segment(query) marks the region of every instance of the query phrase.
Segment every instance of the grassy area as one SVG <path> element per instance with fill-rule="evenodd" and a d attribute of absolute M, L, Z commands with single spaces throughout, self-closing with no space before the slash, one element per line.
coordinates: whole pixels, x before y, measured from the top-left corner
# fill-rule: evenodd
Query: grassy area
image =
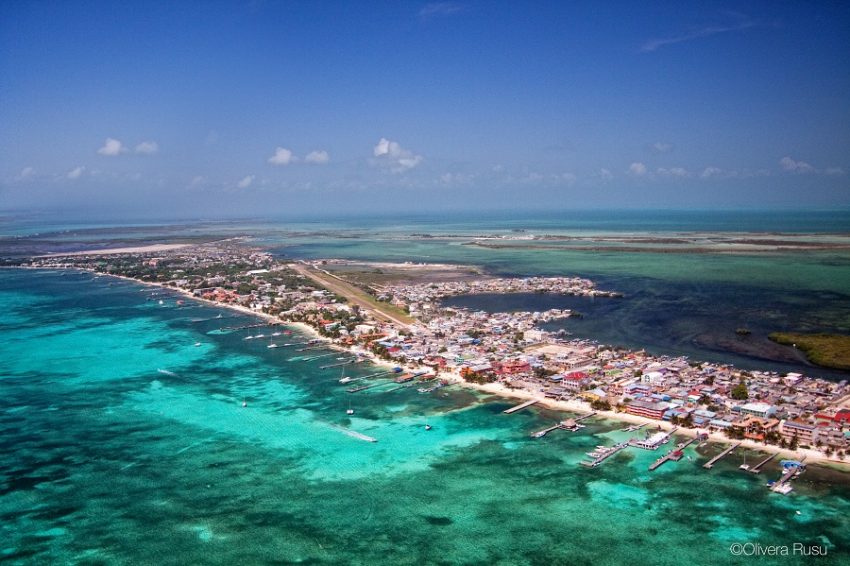
<path fill-rule="evenodd" d="M 776 332 L 770 334 L 769 338 L 773 341 L 785 345 L 794 345 L 806 354 L 807 359 L 811 362 L 820 366 L 838 369 L 850 369 L 850 336 L 823 333 L 815 334 L 789 333 Z"/>
<path fill-rule="evenodd" d="M 356 304 L 373 310 L 406 324 L 412 324 L 416 321 L 403 310 L 388 303 L 379 301 L 361 289 L 349 283 L 329 275 L 304 266 L 292 265 L 293 268 L 332 292 L 337 294 Z"/>

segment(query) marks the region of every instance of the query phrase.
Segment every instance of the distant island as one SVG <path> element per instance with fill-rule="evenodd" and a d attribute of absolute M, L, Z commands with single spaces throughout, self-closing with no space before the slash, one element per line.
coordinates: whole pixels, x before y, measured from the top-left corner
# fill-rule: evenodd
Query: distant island
<path fill-rule="evenodd" d="M 850 336 L 833 334 L 819 333 L 808 334 L 804 333 L 793 333 L 775 332 L 768 335 L 769 339 L 780 344 L 793 346 L 803 351 L 810 362 L 823 367 L 850 370 Z"/>

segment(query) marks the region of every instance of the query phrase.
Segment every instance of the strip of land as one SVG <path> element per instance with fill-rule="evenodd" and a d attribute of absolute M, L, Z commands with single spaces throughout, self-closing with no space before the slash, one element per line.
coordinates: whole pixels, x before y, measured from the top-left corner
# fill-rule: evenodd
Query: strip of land
<path fill-rule="evenodd" d="M 404 328 L 408 328 L 417 321 L 400 310 L 386 303 L 381 303 L 364 291 L 346 282 L 338 277 L 316 267 L 303 263 L 293 263 L 288 265 L 291 269 L 316 282 L 325 288 L 366 310 L 379 318 L 399 325 Z"/>

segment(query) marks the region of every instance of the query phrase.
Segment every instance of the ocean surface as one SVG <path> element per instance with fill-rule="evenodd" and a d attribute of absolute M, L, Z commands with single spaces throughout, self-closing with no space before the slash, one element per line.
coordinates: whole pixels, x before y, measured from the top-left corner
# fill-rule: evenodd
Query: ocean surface
<path fill-rule="evenodd" d="M 812 466 L 787 497 L 768 492 L 764 482 L 779 475 L 773 463 L 759 476 L 738 471 L 741 455 L 729 456 L 709 472 L 700 465 L 720 448 L 686 449 L 687 458 L 649 473 L 646 467 L 660 454 L 628 449 L 593 470 L 577 464 L 588 450 L 628 438 L 616 422 L 594 421 L 577 433 L 556 431 L 539 440 L 528 435 L 563 417 L 534 408 L 507 416 L 501 412 L 512 404 L 451 387 L 425 394 L 390 383 L 351 395 L 337 381 L 341 375 L 364 376 L 383 370 L 365 365 L 326 369 L 340 354 L 326 348 L 297 353 L 294 347 L 267 348 L 269 338 L 243 340 L 267 329 L 221 330 L 255 322 L 251 317 L 190 301 L 178 308 L 174 297 L 137 284 L 78 272 L 0 270 L 0 561 L 11 564 L 79 563 L 84 564 L 630 564 L 847 564 L 850 551 L 850 485 L 847 474 Z M 734 557 L 728 549 L 734 544 L 823 546 L 829 555 L 815 558 Z M 367 443 L 347 433 L 353 430 L 379 439 Z M 298 332 L 274 340 L 304 341 Z"/>

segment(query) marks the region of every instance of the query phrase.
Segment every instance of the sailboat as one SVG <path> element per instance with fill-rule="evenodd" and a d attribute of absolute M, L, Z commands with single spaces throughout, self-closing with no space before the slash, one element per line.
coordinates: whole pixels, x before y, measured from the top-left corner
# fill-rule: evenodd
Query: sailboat
<path fill-rule="evenodd" d="M 426 423 L 425 426 L 425 430 L 427 431 L 432 430 L 432 426 L 431 425 Z"/>
<path fill-rule="evenodd" d="M 746 464 L 746 451 L 744 454 L 744 458 L 743 462 L 744 463 L 739 466 L 739 469 L 747 471 L 748 469 L 749 471 L 749 465 Z"/>
<path fill-rule="evenodd" d="M 349 400 L 349 407 L 346 412 L 347 415 L 353 415 L 354 413 L 354 411 L 352 407 L 351 408 L 351 403 Z"/>
<path fill-rule="evenodd" d="M 341 372 L 341 376 L 339 380 L 339 383 L 344 384 L 349 382 L 353 379 L 349 376 L 344 376 L 345 365 L 343 365 L 342 368 Z"/>
<path fill-rule="evenodd" d="M 278 346 L 278 345 L 274 343 L 272 339 L 270 337 L 270 344 L 266 347 L 270 349 L 273 348 L 277 348 Z"/>

